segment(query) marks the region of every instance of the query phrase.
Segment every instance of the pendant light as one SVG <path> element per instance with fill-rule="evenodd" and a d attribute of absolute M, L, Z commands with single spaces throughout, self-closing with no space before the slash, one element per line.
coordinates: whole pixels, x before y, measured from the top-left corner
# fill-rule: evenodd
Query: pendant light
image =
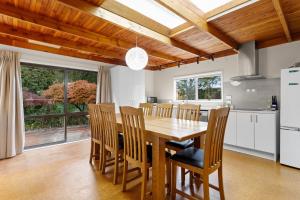
<path fill-rule="evenodd" d="M 125 57 L 125 60 L 128 67 L 133 70 L 141 70 L 145 68 L 148 62 L 148 55 L 145 50 L 137 46 L 137 35 L 136 38 L 136 47 L 134 47 L 128 50 Z"/>

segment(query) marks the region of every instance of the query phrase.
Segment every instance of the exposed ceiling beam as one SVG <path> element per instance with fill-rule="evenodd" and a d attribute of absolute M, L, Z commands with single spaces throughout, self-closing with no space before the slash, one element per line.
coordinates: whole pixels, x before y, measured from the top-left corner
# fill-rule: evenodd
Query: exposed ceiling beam
<path fill-rule="evenodd" d="M 169 9 L 186 20 L 190 22 L 198 28 L 199 30 L 204 31 L 208 33 L 218 39 L 225 45 L 226 45 L 230 48 L 237 50 L 238 48 L 238 44 L 231 38 L 216 28 L 212 25 L 207 23 L 205 18 L 198 13 L 194 12 L 193 10 L 186 7 L 182 2 L 182 0 L 155 0 L 158 2 L 162 5 Z"/>
<path fill-rule="evenodd" d="M 134 22 L 149 29 L 161 34 L 167 36 L 169 35 L 170 29 L 159 23 L 149 18 L 142 14 L 141 14 L 134 10 L 116 1 L 106 1 L 100 6 L 106 10 L 123 17 L 130 21 Z"/>
<path fill-rule="evenodd" d="M 213 58 L 216 58 L 228 56 L 236 54 L 238 52 L 236 52 L 232 49 L 228 49 L 223 51 L 217 52 L 213 54 Z M 154 70 L 159 70 L 166 69 L 172 67 L 178 66 L 178 62 L 171 62 L 173 63 L 168 63 L 163 65 L 153 66 L 149 66 L 149 69 Z M 196 58 L 192 58 L 183 60 L 180 62 L 181 64 L 182 65 L 199 62 L 204 61 L 205 59 L 194 57 Z"/>
<path fill-rule="evenodd" d="M 95 4 L 99 6 L 100 6 L 107 0 L 100 0 Z"/>
<path fill-rule="evenodd" d="M 14 27 L 2 24 L 0 24 L 0 33 L 3 33 L 9 35 L 15 36 L 20 38 L 33 40 L 51 44 L 59 46 L 68 48 L 82 51 L 92 53 L 98 54 L 104 56 L 104 57 L 115 58 L 121 59 L 125 57 L 125 55 L 114 51 L 110 51 L 95 47 L 91 46 L 84 45 L 79 43 L 72 42 L 72 41 L 48 35 L 41 34 L 39 33 L 29 32 L 25 30 L 19 29 L 21 28 L 15 29 Z"/>
<path fill-rule="evenodd" d="M 229 2 L 208 12 L 206 13 L 205 14 L 205 18 L 209 21 L 222 16 L 229 13 L 242 8 L 258 1 L 259 0 L 233 0 Z"/>
<path fill-rule="evenodd" d="M 0 34 L 0 44 L 2 44 L 16 47 L 23 48 L 40 51 L 56 54 L 79 58 L 107 63 L 118 65 L 124 65 L 125 63 L 124 61 L 116 59 L 104 58 L 96 55 L 92 55 L 84 54 L 82 53 L 61 48 L 59 49 L 40 45 L 28 43 L 28 42 L 10 38 Z"/>
<path fill-rule="evenodd" d="M 192 23 L 187 22 L 183 24 L 177 27 L 176 27 L 170 31 L 169 37 L 174 37 L 182 33 L 192 29 L 193 27 L 194 29 L 194 25 L 190 24 Z"/>
<path fill-rule="evenodd" d="M 265 48 L 277 45 L 286 43 L 288 42 L 286 37 L 284 36 L 280 37 L 279 37 L 264 41 L 258 42 L 256 46 L 259 50 L 261 48 Z M 296 41 L 300 40 L 300 33 L 295 33 L 297 34 L 292 34 L 291 36 L 293 39 L 293 41 Z"/>
<path fill-rule="evenodd" d="M 78 10 L 82 12 L 88 13 L 88 14 L 110 22 L 118 26 L 129 30 L 145 36 L 149 38 L 153 39 L 170 46 L 174 46 L 175 47 L 202 57 L 209 57 L 210 55 L 198 49 L 192 47 L 183 43 L 178 42 L 166 36 L 156 32 L 150 29 L 128 20 L 123 17 L 122 17 L 104 9 L 100 7 L 95 6 L 87 2 L 80 0 L 58 0 L 60 3 Z"/>
<path fill-rule="evenodd" d="M 291 34 L 285 17 L 282 8 L 280 1 L 281 0 L 272 0 L 273 4 L 277 14 L 280 21 L 286 37 L 289 43 L 290 41 L 291 43 L 292 39 Z"/>
<path fill-rule="evenodd" d="M 30 23 L 48 28 L 54 30 L 74 35 L 78 37 L 82 37 L 86 39 L 98 42 L 103 44 L 120 48 L 124 49 L 128 49 L 133 47 L 136 45 L 126 41 L 108 37 L 101 34 L 96 33 L 73 25 L 64 23 L 50 18 L 45 16 L 40 15 L 30 12 L 5 4 L 0 4 L 0 14 L 20 20 L 25 21 Z M 167 60 L 175 61 L 180 59 L 179 58 L 159 52 L 151 50 L 146 49 L 147 53 L 151 56 Z"/>

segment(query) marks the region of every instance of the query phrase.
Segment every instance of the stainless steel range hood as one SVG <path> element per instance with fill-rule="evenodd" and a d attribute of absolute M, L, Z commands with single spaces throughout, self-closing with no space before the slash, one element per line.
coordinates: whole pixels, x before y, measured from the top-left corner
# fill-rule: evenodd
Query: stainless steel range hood
<path fill-rule="evenodd" d="M 255 41 L 251 41 L 242 45 L 239 49 L 238 59 L 239 75 L 240 76 L 232 77 L 231 80 L 234 81 L 239 81 L 248 80 L 261 79 L 265 78 L 264 76 L 259 74 L 258 61 L 258 53 L 256 50 L 255 45 Z"/>

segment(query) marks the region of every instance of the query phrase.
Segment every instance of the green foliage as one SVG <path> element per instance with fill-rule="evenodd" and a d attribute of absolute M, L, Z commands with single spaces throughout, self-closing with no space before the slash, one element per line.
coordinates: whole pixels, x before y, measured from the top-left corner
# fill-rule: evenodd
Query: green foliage
<path fill-rule="evenodd" d="M 185 80 L 178 80 L 176 83 L 177 96 L 177 100 L 195 100 L 195 79 L 187 79 Z"/>
<path fill-rule="evenodd" d="M 221 77 L 219 76 L 213 76 L 211 77 L 203 77 L 198 79 L 198 99 L 221 99 Z"/>

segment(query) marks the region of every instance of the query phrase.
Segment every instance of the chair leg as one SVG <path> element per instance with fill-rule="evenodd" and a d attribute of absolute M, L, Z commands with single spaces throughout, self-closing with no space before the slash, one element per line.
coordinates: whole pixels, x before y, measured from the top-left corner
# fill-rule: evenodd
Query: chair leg
<path fill-rule="evenodd" d="M 204 196 L 204 200 L 208 200 L 210 199 L 209 192 L 209 176 L 207 175 L 203 175 L 203 186 Z"/>
<path fill-rule="evenodd" d="M 149 170 L 145 168 L 143 169 L 142 170 L 142 181 L 141 188 L 142 186 L 141 191 L 141 200 L 145 200 L 146 199 L 147 183 L 147 170 Z"/>
<path fill-rule="evenodd" d="M 181 185 L 184 186 L 185 184 L 185 169 L 183 168 L 181 168 Z"/>
<path fill-rule="evenodd" d="M 147 172 L 147 176 L 145 177 L 147 177 L 147 181 L 149 181 L 150 176 L 149 169 L 148 167 L 146 171 Z"/>
<path fill-rule="evenodd" d="M 171 186 L 171 160 L 169 159 L 165 160 L 167 161 L 166 164 L 166 168 L 167 182 L 167 194 L 170 194 Z"/>
<path fill-rule="evenodd" d="M 106 162 L 107 152 L 104 148 L 103 150 L 103 154 L 102 157 L 103 155 L 102 162 L 102 174 L 105 174 Z"/>
<path fill-rule="evenodd" d="M 122 191 L 125 192 L 126 190 L 127 176 L 128 166 L 128 162 L 125 158 L 124 160 L 123 173 L 122 187 Z"/>
<path fill-rule="evenodd" d="M 223 166 L 219 167 L 218 172 L 219 189 L 220 194 L 220 198 L 221 200 L 225 200 L 224 188 L 223 183 L 223 172 L 222 167 Z"/>
<path fill-rule="evenodd" d="M 177 179 L 176 181 L 177 177 L 177 163 L 173 161 L 172 162 L 172 169 L 171 184 L 171 200 L 175 200 L 176 198 L 176 185 Z"/>
<path fill-rule="evenodd" d="M 90 156 L 89 163 L 92 164 L 92 161 L 94 153 L 94 143 L 91 139 L 91 145 Z"/>
<path fill-rule="evenodd" d="M 117 151 L 115 154 L 114 172 L 113 183 L 114 185 L 118 183 L 118 173 L 119 169 L 118 171 L 119 167 L 119 154 Z"/>

